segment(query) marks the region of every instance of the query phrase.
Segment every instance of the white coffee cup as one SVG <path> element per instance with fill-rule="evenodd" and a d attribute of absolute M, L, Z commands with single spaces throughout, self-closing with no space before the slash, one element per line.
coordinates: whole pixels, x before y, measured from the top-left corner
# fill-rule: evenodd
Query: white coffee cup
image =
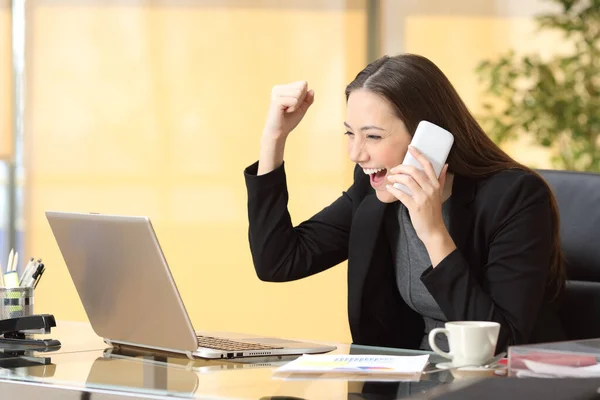
<path fill-rule="evenodd" d="M 445 323 L 445 328 L 436 328 L 430 331 L 428 339 L 431 347 L 436 353 L 451 360 L 453 366 L 476 366 L 483 365 L 494 356 L 500 328 L 500 324 L 496 322 L 482 321 L 455 321 Z M 435 336 L 439 333 L 443 333 L 448 337 L 448 341 L 450 352 L 441 351 L 435 343 Z"/>

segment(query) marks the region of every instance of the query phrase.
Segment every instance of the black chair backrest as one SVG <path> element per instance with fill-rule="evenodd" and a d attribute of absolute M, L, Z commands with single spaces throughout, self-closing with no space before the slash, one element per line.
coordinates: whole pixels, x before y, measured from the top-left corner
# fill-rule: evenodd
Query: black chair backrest
<path fill-rule="evenodd" d="M 549 184 L 557 200 L 561 224 L 560 234 L 562 247 L 565 254 L 567 271 L 567 283 L 565 293 L 560 305 L 560 315 L 569 339 L 600 338 L 600 174 L 566 171 L 544 170 L 537 170 Z"/>

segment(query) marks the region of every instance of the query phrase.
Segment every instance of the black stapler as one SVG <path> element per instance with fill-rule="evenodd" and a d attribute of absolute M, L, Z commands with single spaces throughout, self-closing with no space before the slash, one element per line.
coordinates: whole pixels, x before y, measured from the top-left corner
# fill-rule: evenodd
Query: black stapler
<path fill-rule="evenodd" d="M 30 336 L 33 333 L 46 334 L 50 333 L 51 328 L 56 326 L 56 322 L 54 316 L 50 314 L 38 314 L 36 315 L 26 316 L 15 318 L 0 320 L 0 347 L 6 349 L 6 346 L 13 347 L 23 347 L 34 348 L 38 351 L 53 351 L 60 347 L 61 343 L 57 340 L 53 339 L 35 339 Z"/>

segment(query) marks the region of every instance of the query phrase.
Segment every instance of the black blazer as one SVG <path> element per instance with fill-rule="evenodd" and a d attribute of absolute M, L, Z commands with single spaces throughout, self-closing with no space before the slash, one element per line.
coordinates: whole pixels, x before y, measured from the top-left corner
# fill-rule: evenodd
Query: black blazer
<path fill-rule="evenodd" d="M 505 350 L 508 345 L 560 340 L 566 337 L 545 287 L 550 264 L 552 231 L 548 189 L 538 176 L 519 170 L 507 170 L 477 181 L 455 175 L 452 191 L 449 232 L 457 247 L 434 269 L 430 267 L 421 276 L 422 281 L 438 304 L 448 320 L 472 320 L 495 321 L 501 324 L 497 351 Z M 423 318 L 407 306 L 398 291 L 389 241 L 382 223 L 389 205 L 378 200 L 366 174 L 356 166 L 353 185 L 334 202 L 308 220 L 294 227 L 287 209 L 288 196 L 284 166 L 264 175 L 256 176 L 258 162 L 244 170 L 248 193 L 249 241 L 256 273 L 261 280 L 279 282 L 301 279 L 332 267 L 348 258 L 348 316 L 353 342 L 359 344 L 418 349 L 424 334 Z"/>

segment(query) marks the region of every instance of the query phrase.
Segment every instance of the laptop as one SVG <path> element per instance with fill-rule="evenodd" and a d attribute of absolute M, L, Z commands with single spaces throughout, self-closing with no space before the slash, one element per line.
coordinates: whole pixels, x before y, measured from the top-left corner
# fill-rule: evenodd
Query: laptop
<path fill-rule="evenodd" d="M 184 354 L 191 358 L 225 359 L 279 355 L 291 355 L 323 353 L 335 350 L 335 346 L 231 333 L 196 332 L 183 303 L 149 218 L 144 216 L 123 216 L 113 215 L 57 212 L 47 211 L 46 216 L 54 236 L 92 327 L 97 335 L 103 338 L 106 343 L 113 346 L 130 346 Z"/>

